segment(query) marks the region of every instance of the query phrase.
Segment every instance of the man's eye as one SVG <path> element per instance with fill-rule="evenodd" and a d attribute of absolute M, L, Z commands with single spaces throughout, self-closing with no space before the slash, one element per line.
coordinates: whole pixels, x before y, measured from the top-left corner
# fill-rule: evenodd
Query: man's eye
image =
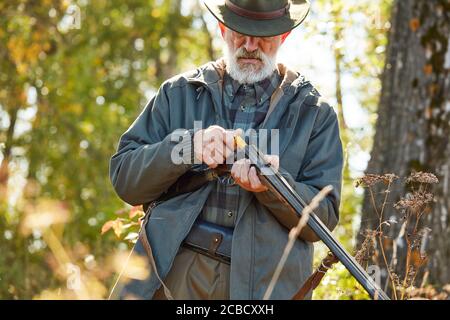
<path fill-rule="evenodd" d="M 261 37 L 262 40 L 266 42 L 274 41 L 272 40 L 276 37 Z"/>

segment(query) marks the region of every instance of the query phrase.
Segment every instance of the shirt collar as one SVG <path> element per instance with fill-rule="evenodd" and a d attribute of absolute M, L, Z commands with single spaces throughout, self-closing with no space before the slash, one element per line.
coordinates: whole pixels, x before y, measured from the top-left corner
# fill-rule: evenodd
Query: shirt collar
<path fill-rule="evenodd" d="M 279 86 L 281 77 L 276 69 L 270 76 L 258 82 L 251 84 L 242 84 L 234 79 L 226 72 L 224 76 L 224 87 L 227 95 L 231 96 L 231 100 L 234 100 L 234 98 L 237 94 L 240 88 L 244 86 L 251 86 L 255 91 L 257 101 L 257 105 L 263 103 L 268 99 L 269 99 L 277 87 Z"/>

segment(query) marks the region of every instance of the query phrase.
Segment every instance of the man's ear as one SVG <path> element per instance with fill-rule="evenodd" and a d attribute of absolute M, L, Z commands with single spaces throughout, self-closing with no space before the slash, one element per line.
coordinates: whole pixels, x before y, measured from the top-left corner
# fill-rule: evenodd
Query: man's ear
<path fill-rule="evenodd" d="M 226 28 L 226 27 L 222 22 L 218 22 L 221 33 L 223 38 L 226 36 L 224 36 Z"/>
<path fill-rule="evenodd" d="M 288 36 L 291 32 L 292 31 L 289 31 L 287 32 L 283 34 L 282 33 L 281 39 L 281 43 L 283 43 Z"/>

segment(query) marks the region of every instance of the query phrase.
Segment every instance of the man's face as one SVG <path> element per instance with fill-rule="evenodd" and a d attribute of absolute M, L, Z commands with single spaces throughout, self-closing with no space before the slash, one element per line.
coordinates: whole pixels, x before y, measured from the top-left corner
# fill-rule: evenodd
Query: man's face
<path fill-rule="evenodd" d="M 239 33 L 220 25 L 223 37 L 226 43 L 226 48 L 225 55 L 227 62 L 227 70 L 233 78 L 242 83 L 253 83 L 264 79 L 270 75 L 276 68 L 276 55 L 286 35 L 281 35 L 270 37 L 257 37 L 247 36 Z"/>

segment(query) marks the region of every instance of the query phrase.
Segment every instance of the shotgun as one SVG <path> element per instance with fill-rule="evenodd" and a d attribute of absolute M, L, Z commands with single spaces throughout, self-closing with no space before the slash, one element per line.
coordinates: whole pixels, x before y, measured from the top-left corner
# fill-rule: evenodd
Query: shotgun
<path fill-rule="evenodd" d="M 268 187 L 283 203 L 289 207 L 301 217 L 303 208 L 307 206 L 307 204 L 280 173 L 272 168 L 270 163 L 266 161 L 264 154 L 258 150 L 256 146 L 247 144 L 240 136 L 235 136 L 235 141 L 237 148 L 243 150 L 246 158 L 250 160 L 252 166 L 254 166 L 258 173 L 262 183 Z M 363 287 L 374 300 L 390 300 L 388 296 L 366 272 L 354 258 L 353 256 L 348 253 L 332 234 L 328 228 L 324 225 L 313 211 L 309 217 L 307 224 L 310 228 L 322 241 L 347 269 L 350 273 Z"/>

